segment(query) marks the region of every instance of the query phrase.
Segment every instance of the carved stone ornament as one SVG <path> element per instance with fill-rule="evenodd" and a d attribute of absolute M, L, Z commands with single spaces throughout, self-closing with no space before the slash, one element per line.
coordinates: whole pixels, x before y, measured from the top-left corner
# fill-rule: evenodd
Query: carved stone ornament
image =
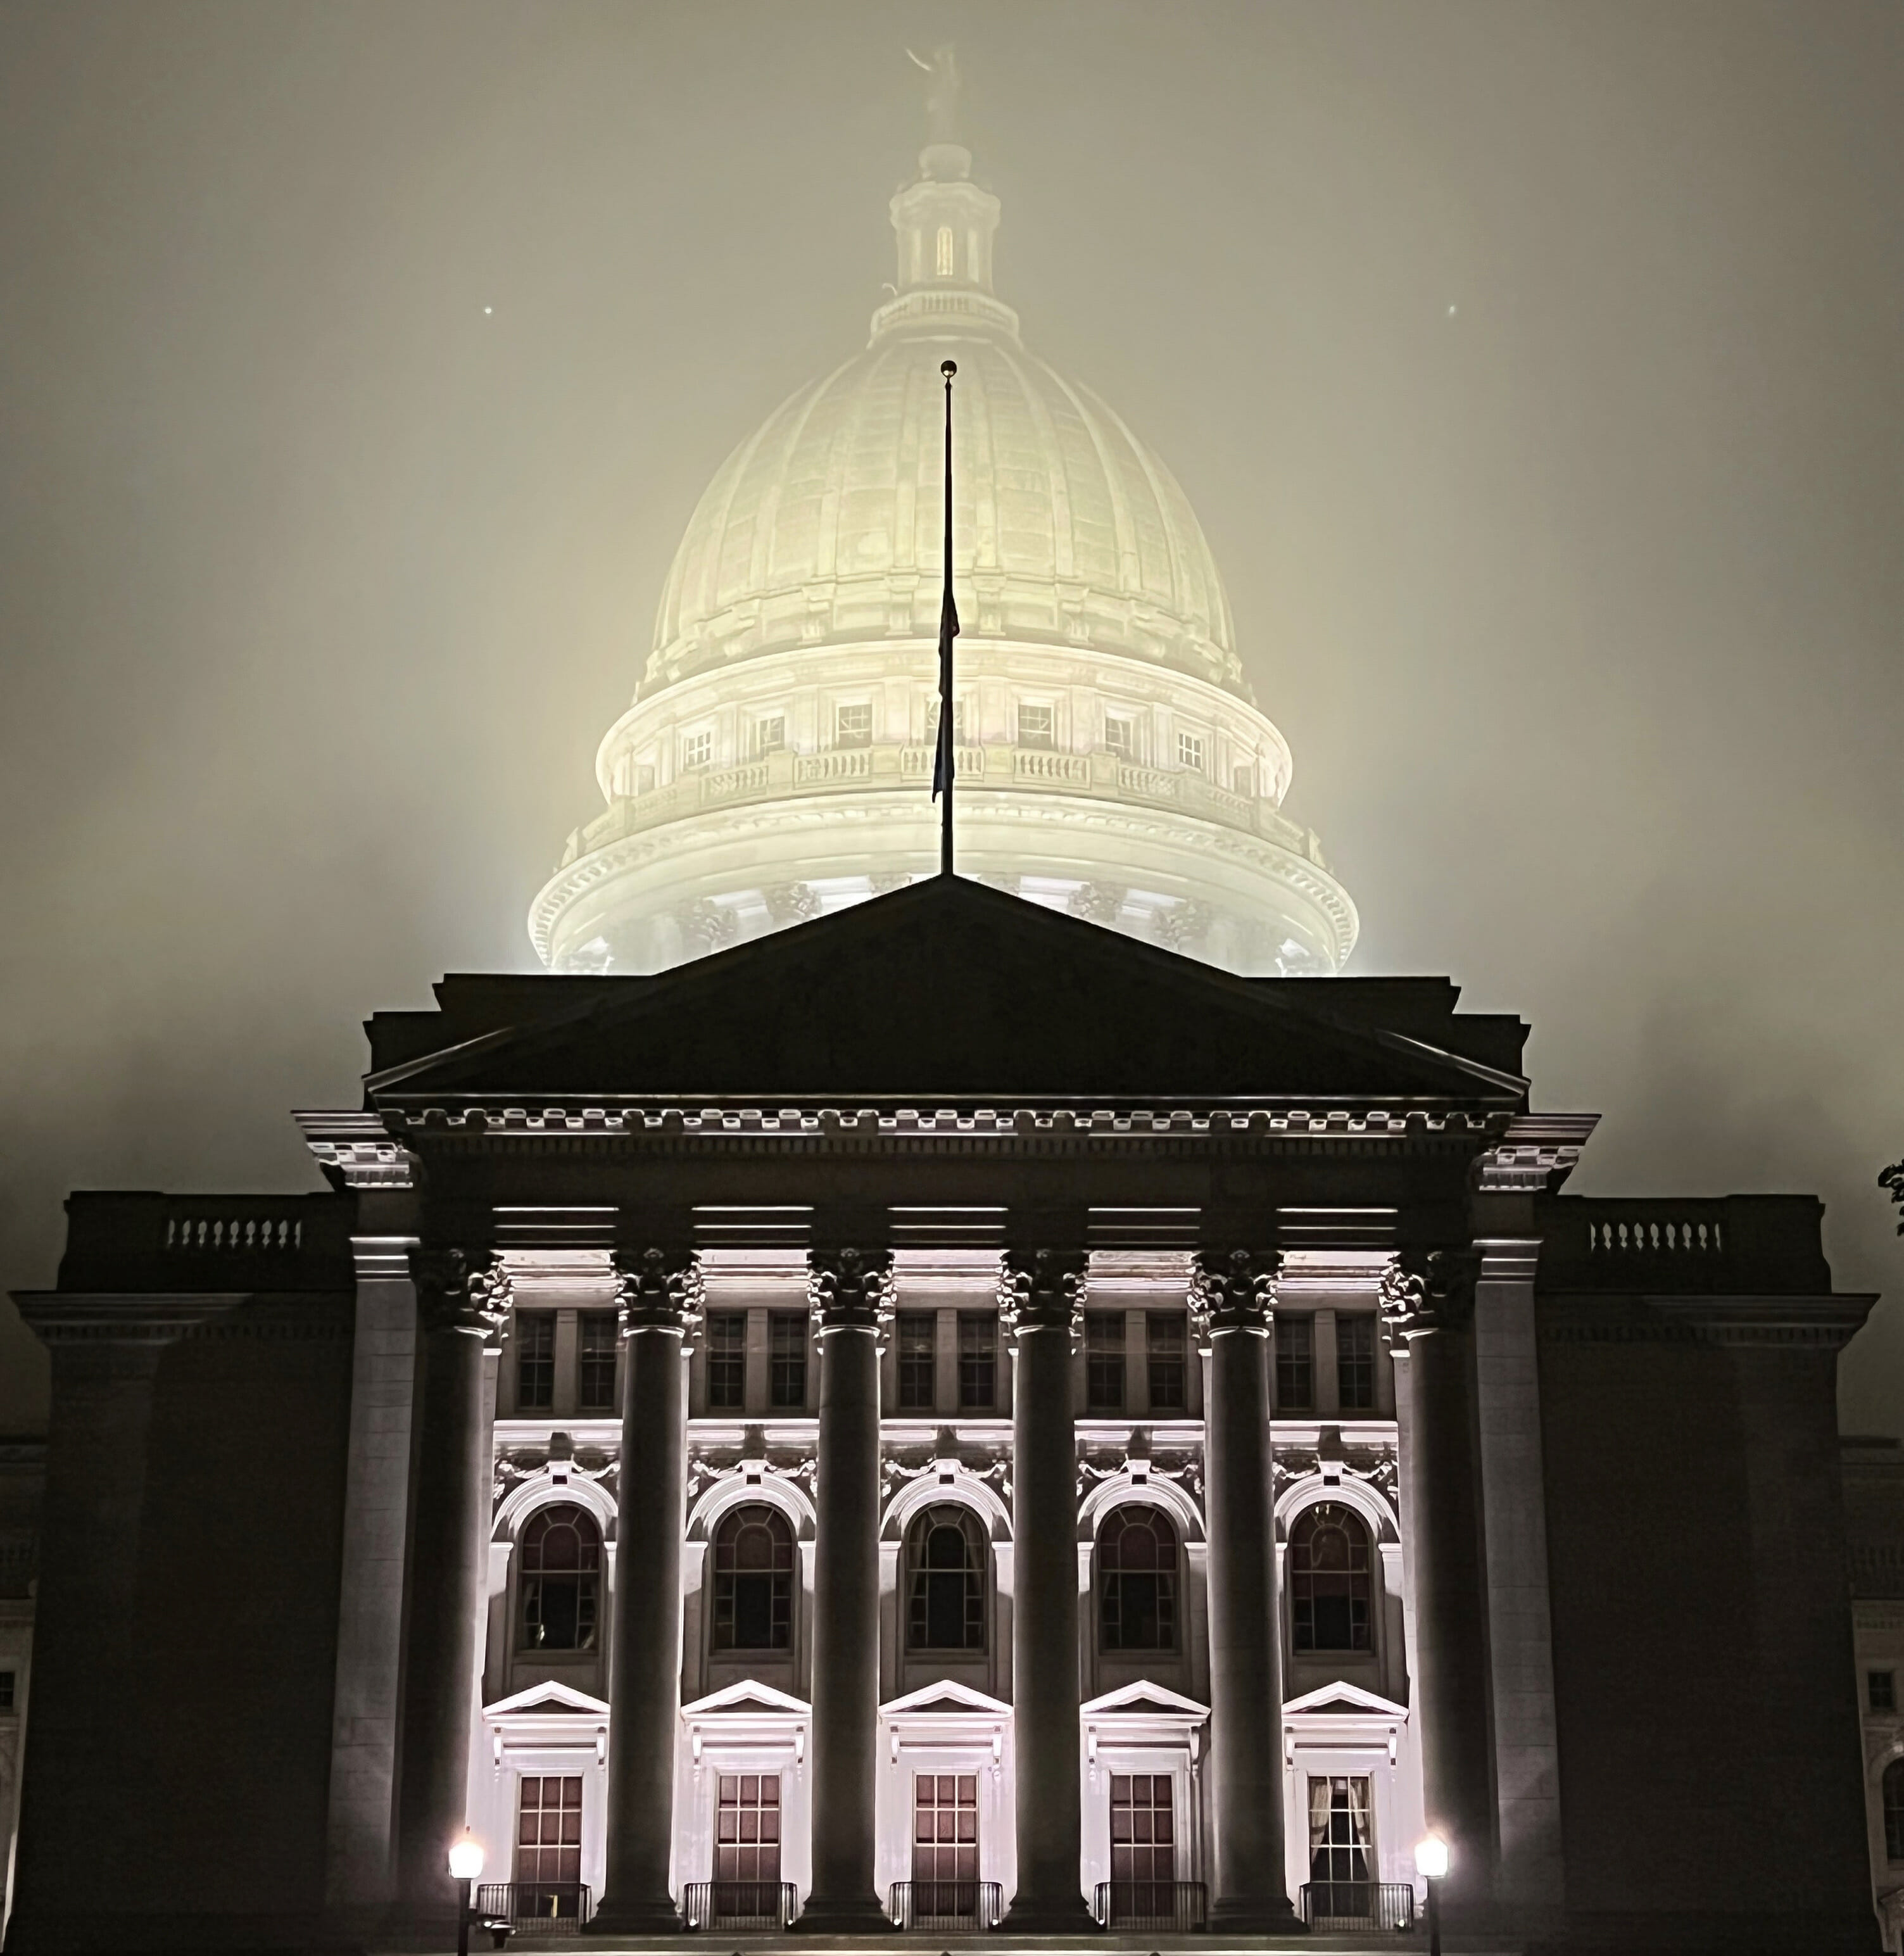
<path fill-rule="evenodd" d="M 1215 1332 L 1237 1330 L 1266 1333 L 1269 1327 L 1281 1259 L 1280 1251 L 1239 1248 L 1229 1251 L 1200 1251 L 1193 1260 L 1188 1302 L 1199 1340 Z"/>
<path fill-rule="evenodd" d="M 893 1256 L 891 1250 L 844 1248 L 834 1251 L 809 1251 L 809 1303 L 816 1331 L 849 1327 L 881 1331 L 891 1314 Z"/>
<path fill-rule="evenodd" d="M 507 1318 L 512 1300 L 512 1281 L 499 1254 L 493 1249 L 468 1251 L 454 1247 L 416 1245 L 409 1249 L 408 1264 L 421 1318 L 427 1330 L 453 1330 L 490 1339 L 499 1335 Z"/>
<path fill-rule="evenodd" d="M 1471 1320 L 1482 1257 L 1477 1250 L 1466 1248 L 1403 1253 L 1392 1261 L 1379 1282 L 1380 1320 L 1392 1346 L 1428 1332 L 1459 1328 Z"/>
<path fill-rule="evenodd" d="M 1040 1328 L 1062 1328 L 1075 1337 L 1080 1333 L 1087 1281 L 1088 1252 L 1039 1248 L 1029 1251 L 1007 1250 L 1001 1255 L 998 1295 L 1001 1321 L 1009 1333 Z"/>
<path fill-rule="evenodd" d="M 698 1323 L 702 1311 L 703 1283 L 698 1257 L 692 1250 L 670 1251 L 652 1246 L 639 1251 L 616 1249 L 613 1257 L 620 1333 L 624 1338 L 645 1328 L 690 1333 Z"/>

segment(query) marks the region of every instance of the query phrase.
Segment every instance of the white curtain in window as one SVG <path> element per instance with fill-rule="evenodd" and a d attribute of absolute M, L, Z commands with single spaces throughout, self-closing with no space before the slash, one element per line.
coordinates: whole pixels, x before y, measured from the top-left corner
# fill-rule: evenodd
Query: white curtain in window
<path fill-rule="evenodd" d="M 1312 1853 L 1324 1844 L 1328 1832 L 1331 1807 L 1331 1782 L 1328 1778 L 1313 1777 L 1309 1780 L 1309 1805 L 1310 1844 Z"/>
<path fill-rule="evenodd" d="M 1370 1791 L 1370 1781 L 1365 1777 L 1351 1777 L 1348 1781 L 1348 1802 L 1354 1845 L 1365 1849 L 1371 1845 Z"/>

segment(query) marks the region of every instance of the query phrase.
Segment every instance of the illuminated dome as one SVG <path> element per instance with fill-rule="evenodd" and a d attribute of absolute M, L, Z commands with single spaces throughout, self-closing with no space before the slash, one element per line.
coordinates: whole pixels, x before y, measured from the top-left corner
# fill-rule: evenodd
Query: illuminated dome
<path fill-rule="evenodd" d="M 1023 348 L 1017 314 L 991 291 L 998 199 L 971 180 L 969 151 L 938 141 L 922 153 L 920 177 L 892 199 L 899 276 L 863 352 L 787 400 L 721 466 L 694 513 L 666 582 L 651 655 L 633 704 L 602 741 L 596 769 L 607 811 L 575 833 L 528 920 L 538 953 L 558 970 L 652 972 L 933 872 L 938 816 L 930 798 L 943 525 L 941 360 L 955 359 L 954 582 L 963 629 L 957 648 L 959 872 L 1244 973 L 1327 973 L 1340 967 L 1357 935 L 1354 907 L 1326 867 L 1316 836 L 1281 812 L 1292 772 L 1288 746 L 1249 693 L 1220 577 L 1194 513 L 1170 472 L 1105 404 Z"/>

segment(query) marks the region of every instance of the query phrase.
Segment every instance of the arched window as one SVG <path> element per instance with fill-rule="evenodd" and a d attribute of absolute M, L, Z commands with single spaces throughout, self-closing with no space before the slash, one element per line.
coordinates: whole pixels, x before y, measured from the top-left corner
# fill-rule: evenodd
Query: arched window
<path fill-rule="evenodd" d="M 937 276 L 943 278 L 953 276 L 955 268 L 954 257 L 955 246 L 954 233 L 950 226 L 941 226 L 938 229 L 935 242 L 935 269 Z"/>
<path fill-rule="evenodd" d="M 713 1648 L 717 1650 L 784 1649 L 790 1647 L 794 1542 L 788 1523 L 777 1510 L 764 1505 L 749 1505 L 733 1510 L 720 1524 L 714 1538 Z"/>
<path fill-rule="evenodd" d="M 1298 1652 L 1367 1652 L 1372 1649 L 1370 1615 L 1372 1551 L 1368 1530 L 1354 1512 L 1339 1503 L 1322 1503 L 1303 1511 L 1289 1539 L 1288 1563 L 1294 1648 Z"/>
<path fill-rule="evenodd" d="M 1177 1646 L 1177 1547 L 1174 1529 L 1161 1509 L 1133 1505 L 1114 1509 L 1102 1525 L 1099 1538 L 1101 1646 L 1105 1652 L 1173 1650 Z"/>
<path fill-rule="evenodd" d="M 562 1503 L 537 1509 L 522 1531 L 519 1544 L 522 1643 L 524 1648 L 559 1651 L 588 1651 L 596 1648 L 602 1543 L 599 1526 L 585 1509 Z"/>
<path fill-rule="evenodd" d="M 983 1650 L 985 1646 L 985 1541 L 976 1515 L 960 1505 L 942 1505 L 930 1509 L 915 1521 L 907 1538 L 909 1595 L 907 1648 L 916 1650 Z"/>
<path fill-rule="evenodd" d="M 1893 1863 L 1904 1863 L 1904 1759 L 1893 1760 L 1885 1769 L 1881 1784 L 1884 1824 L 1887 1860 Z"/>

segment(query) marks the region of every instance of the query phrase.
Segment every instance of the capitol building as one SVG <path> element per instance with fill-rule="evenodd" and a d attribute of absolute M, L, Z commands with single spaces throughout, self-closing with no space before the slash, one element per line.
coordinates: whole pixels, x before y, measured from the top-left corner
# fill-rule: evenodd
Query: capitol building
<path fill-rule="evenodd" d="M 784 402 L 722 465 L 694 513 L 665 585 L 651 655 L 634 702 L 602 740 L 596 771 L 607 810 L 575 831 L 528 919 L 537 951 L 558 973 L 652 973 L 894 888 L 937 867 L 936 820 L 927 794 L 937 730 L 936 642 L 943 562 L 940 361 L 957 360 L 954 573 L 963 623 L 956 710 L 960 869 L 997 887 L 1246 975 L 1310 975 L 1339 970 L 1356 940 L 1357 913 L 1311 831 L 1282 812 L 1293 774 L 1289 744 L 1251 696 L 1220 574 L 1193 510 L 1169 470 L 1111 408 L 1025 347 L 1017 313 L 993 291 L 999 199 L 972 180 L 968 150 L 937 141 L 891 206 L 898 251 L 894 295 L 874 314 L 868 347 Z"/>

